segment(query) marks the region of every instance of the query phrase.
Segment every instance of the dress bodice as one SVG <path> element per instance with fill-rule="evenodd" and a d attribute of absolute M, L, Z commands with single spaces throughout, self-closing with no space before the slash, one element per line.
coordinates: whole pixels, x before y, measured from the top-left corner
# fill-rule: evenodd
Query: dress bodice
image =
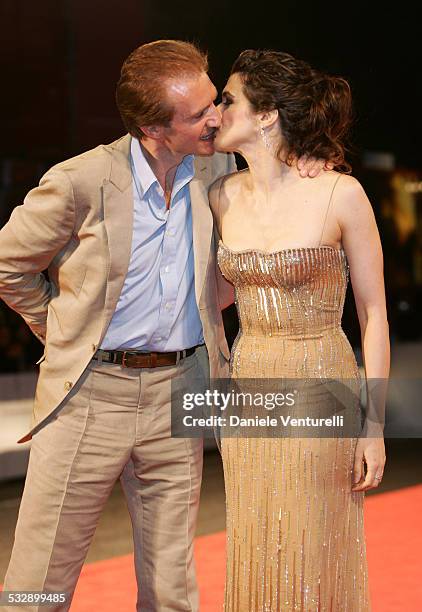
<path fill-rule="evenodd" d="M 218 252 L 218 263 L 225 278 L 235 286 L 236 300 L 242 333 L 248 335 L 295 337 L 315 337 L 340 327 L 346 291 L 349 278 L 349 267 L 344 250 L 328 246 L 291 248 L 272 252 L 266 252 L 256 249 L 237 251 L 231 250 L 220 240 Z"/>

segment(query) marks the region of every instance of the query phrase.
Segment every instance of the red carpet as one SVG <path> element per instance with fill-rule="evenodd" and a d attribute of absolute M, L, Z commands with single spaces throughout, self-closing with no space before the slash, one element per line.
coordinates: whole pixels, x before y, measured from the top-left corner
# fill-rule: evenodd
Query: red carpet
<path fill-rule="evenodd" d="M 417 612 L 422 609 L 422 531 L 420 527 L 422 512 L 422 485 L 366 498 L 365 516 L 371 595 L 374 612 Z M 101 607 L 102 612 L 133 612 L 135 608 L 136 589 L 132 556 L 128 555 L 84 566 L 71 610 L 75 612 L 91 612 L 96 608 Z M 225 564 L 224 556 L 225 542 L 224 532 L 196 538 L 196 560 L 201 596 L 201 612 L 214 612 L 222 610 Z"/>
<path fill-rule="evenodd" d="M 371 595 L 373 604 L 373 612 L 419 612 L 422 608 L 422 531 L 421 527 L 422 507 L 422 485 L 387 493 L 367 498 L 365 512 L 367 549 Z"/>
<path fill-rule="evenodd" d="M 422 485 L 366 498 L 365 515 L 370 584 L 373 612 L 419 612 L 422 608 L 422 530 L 419 525 L 422 514 Z M 136 589 L 132 554 L 86 565 L 83 569 L 70 612 L 92 612 L 95 608 L 104 612 L 131 612 L 135 611 Z M 225 535 L 223 531 L 215 534 L 196 538 L 196 559 L 201 598 L 201 612 L 216 612 L 222 610 L 225 564 Z"/>

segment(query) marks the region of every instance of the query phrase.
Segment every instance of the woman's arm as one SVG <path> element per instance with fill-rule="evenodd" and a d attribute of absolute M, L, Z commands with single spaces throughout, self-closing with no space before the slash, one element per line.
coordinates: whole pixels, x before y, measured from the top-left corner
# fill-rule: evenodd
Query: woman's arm
<path fill-rule="evenodd" d="M 383 257 L 381 243 L 372 207 L 362 187 L 355 178 L 344 175 L 339 182 L 334 201 L 343 244 L 350 267 L 350 275 L 361 331 L 362 350 L 367 386 L 367 409 L 364 431 L 357 444 L 355 456 L 354 475 L 354 483 L 353 492 L 377 487 L 380 481 L 376 476 L 382 478 L 385 462 L 385 453 L 383 430 L 387 383 L 390 365 L 389 327 L 387 317 L 383 270 Z M 364 475 L 363 460 L 368 467 Z"/>

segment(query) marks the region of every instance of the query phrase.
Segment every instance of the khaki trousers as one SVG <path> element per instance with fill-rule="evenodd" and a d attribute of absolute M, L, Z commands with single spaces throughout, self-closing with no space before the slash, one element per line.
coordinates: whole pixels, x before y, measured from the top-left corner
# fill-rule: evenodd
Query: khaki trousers
<path fill-rule="evenodd" d="M 198 355 L 194 353 L 173 366 L 150 369 L 132 369 L 92 360 L 64 403 L 46 420 L 44 425 L 33 437 L 27 476 L 18 519 L 13 550 L 3 590 L 59 591 L 70 593 L 67 603 L 48 607 L 35 605 L 20 606 L 20 610 L 32 611 L 53 610 L 62 612 L 69 609 L 72 596 L 101 512 L 116 481 L 120 476 L 133 526 L 135 565 L 138 587 L 137 611 L 197 611 L 199 607 L 193 557 L 193 541 L 199 502 L 202 468 L 202 440 L 174 438 L 170 434 L 170 384 L 175 377 L 189 385 L 189 379 L 202 375 Z M 97 606 L 101 610 L 101 592 Z M 15 606 L 5 608 L 14 612 Z"/>

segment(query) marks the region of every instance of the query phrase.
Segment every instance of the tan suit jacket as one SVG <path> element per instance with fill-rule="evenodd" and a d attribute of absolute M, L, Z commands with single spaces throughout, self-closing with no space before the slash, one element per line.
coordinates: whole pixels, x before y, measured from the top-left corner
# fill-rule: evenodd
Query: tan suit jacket
<path fill-rule="evenodd" d="M 126 135 L 109 145 L 103 145 L 53 167 L 43 176 L 38 187 L 30 191 L 22 205 L 15 208 L 8 223 L 0 230 L 0 297 L 22 316 L 36 336 L 45 344 L 35 396 L 31 431 L 18 442 L 29 441 L 34 429 L 60 405 L 74 386 L 102 341 L 116 307 L 128 268 L 131 250 L 133 215 L 133 195 L 130 162 L 130 136 Z M 208 187 L 217 178 L 235 170 L 234 157 L 226 154 L 216 154 L 211 157 L 195 158 L 195 175 L 190 184 L 193 230 L 195 289 L 209 361 L 210 374 L 213 378 L 227 375 L 229 351 L 225 337 L 220 306 L 223 302 L 225 286 L 216 264 L 216 235 L 213 231 L 213 218 L 208 202 Z M 49 281 L 42 272 L 48 268 Z"/>

